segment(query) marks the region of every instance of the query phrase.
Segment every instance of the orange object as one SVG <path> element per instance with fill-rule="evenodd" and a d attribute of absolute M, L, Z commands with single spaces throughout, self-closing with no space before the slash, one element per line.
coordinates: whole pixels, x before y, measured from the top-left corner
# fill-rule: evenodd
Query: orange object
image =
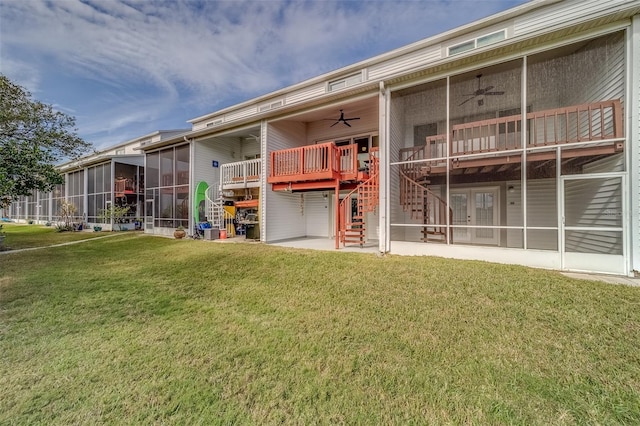
<path fill-rule="evenodd" d="M 258 199 L 251 199 L 253 200 L 249 200 L 237 201 L 235 203 L 235 207 L 240 208 L 257 208 L 258 206 Z"/>
<path fill-rule="evenodd" d="M 222 241 L 222 239 L 226 239 L 227 237 L 227 231 L 225 229 L 221 229 L 219 233 L 219 237 Z"/>

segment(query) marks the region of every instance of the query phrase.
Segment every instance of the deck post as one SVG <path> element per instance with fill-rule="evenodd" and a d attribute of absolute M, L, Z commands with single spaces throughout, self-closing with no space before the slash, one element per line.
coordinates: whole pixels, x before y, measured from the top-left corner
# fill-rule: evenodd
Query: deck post
<path fill-rule="evenodd" d="M 340 201 L 339 196 L 340 182 L 337 178 L 335 189 L 335 249 L 339 249 L 340 239 L 339 240 L 340 230 Z"/>

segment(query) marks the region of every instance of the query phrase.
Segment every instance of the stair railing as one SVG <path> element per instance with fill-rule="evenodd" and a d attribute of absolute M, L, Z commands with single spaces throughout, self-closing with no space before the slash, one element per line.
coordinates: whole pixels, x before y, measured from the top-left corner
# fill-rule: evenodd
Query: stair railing
<path fill-rule="evenodd" d="M 420 219 L 425 226 L 423 230 L 426 242 L 429 231 L 441 235 L 447 236 L 451 243 L 453 240 L 453 228 L 449 229 L 448 235 L 446 231 L 447 219 L 447 204 L 445 200 L 423 185 L 412 179 L 401 171 L 400 173 L 401 185 L 400 201 L 404 212 L 410 212 L 411 219 Z M 453 210 L 448 208 L 449 224 L 451 224 L 453 215 Z"/>
<path fill-rule="evenodd" d="M 379 160 L 377 155 L 378 151 L 377 149 L 370 152 L 369 169 L 370 175 L 368 179 L 362 182 L 341 200 L 339 210 L 339 240 L 344 246 L 349 240 L 349 234 L 356 237 L 357 241 L 350 242 L 358 242 L 361 247 L 364 243 L 365 224 L 364 213 L 373 211 L 377 208 L 379 200 Z M 357 212 L 355 217 L 351 218 L 352 208 L 351 195 L 356 194 Z"/>
<path fill-rule="evenodd" d="M 212 185 L 207 188 L 205 195 L 205 208 L 207 220 L 209 221 L 214 229 L 226 229 L 224 221 L 225 211 L 223 205 L 223 200 L 218 188 L 214 185 Z"/>

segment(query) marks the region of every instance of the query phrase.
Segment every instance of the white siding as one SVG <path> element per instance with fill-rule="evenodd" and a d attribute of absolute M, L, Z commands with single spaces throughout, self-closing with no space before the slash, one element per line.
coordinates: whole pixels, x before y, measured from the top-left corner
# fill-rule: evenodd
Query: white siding
<path fill-rule="evenodd" d="M 306 219 L 304 215 L 304 201 L 300 194 L 295 194 L 271 191 L 271 186 L 267 184 L 266 194 L 264 207 L 267 212 L 265 229 L 266 235 L 266 242 L 271 242 L 288 239 L 306 237 Z M 267 157 L 273 151 L 301 146 L 305 144 L 306 127 L 304 123 L 294 122 L 281 122 L 269 124 L 267 134 L 268 138 Z M 267 165 L 265 176 L 269 176 L 270 166 L 267 158 Z"/>
<path fill-rule="evenodd" d="M 389 141 L 390 162 L 398 162 L 400 149 L 404 147 L 404 142 L 406 130 L 403 124 L 405 113 L 405 104 L 402 98 L 392 96 L 390 103 L 389 132 Z M 390 223 L 406 222 L 405 215 L 400 204 L 400 191 L 399 166 L 391 166 L 389 179 L 390 183 L 390 197 L 389 201 L 390 207 Z M 405 229 L 400 227 L 391 227 L 390 232 L 390 240 L 396 240 L 406 239 Z"/>
<path fill-rule="evenodd" d="M 565 27 L 587 19 L 595 19 L 617 5 L 624 5 L 629 0 L 579 0 L 577 1 L 564 1 L 541 8 L 514 19 L 514 36 L 520 36 L 543 31 L 548 31 L 555 27 Z"/>
<path fill-rule="evenodd" d="M 507 181 L 505 185 L 506 191 L 505 197 L 506 199 L 506 226 L 523 226 L 522 186 L 520 181 Z M 523 248 L 523 231 L 519 229 L 506 229 L 506 243 L 507 247 Z M 514 189 L 509 190 L 510 186 Z"/>
<path fill-rule="evenodd" d="M 576 180 L 565 180 L 565 218 L 567 226 L 600 227 L 620 227 L 622 212 L 622 201 L 621 178 L 607 178 Z M 566 231 L 565 251 L 584 253 L 618 254 L 622 245 L 622 233 L 616 231 L 605 234 L 596 232 L 578 231 Z"/>
<path fill-rule="evenodd" d="M 219 186 L 220 182 L 220 166 L 223 164 L 240 160 L 239 155 L 241 148 L 241 142 L 239 138 L 231 137 L 220 137 L 218 138 L 195 142 L 194 153 L 194 188 L 200 181 L 204 181 L 210 186 Z M 213 167 L 213 160 L 218 161 L 219 167 Z"/>
<path fill-rule="evenodd" d="M 588 50 L 584 52 L 581 59 L 572 63 L 567 70 L 566 78 L 559 93 L 564 93 L 567 98 L 563 100 L 565 105 L 575 105 L 614 99 L 624 99 L 625 89 L 625 45 L 622 31 L 607 36 L 599 38 L 589 43 Z M 589 73 L 580 72 L 588 66 Z"/>
<path fill-rule="evenodd" d="M 413 68 L 423 66 L 431 62 L 441 59 L 442 53 L 441 45 L 436 45 L 421 49 L 384 62 L 379 64 L 373 65 L 368 68 L 368 80 L 378 80 L 391 75 L 401 72 L 405 72 Z"/>
<path fill-rule="evenodd" d="M 242 141 L 241 146 L 241 153 L 240 160 L 244 160 L 248 158 L 253 158 L 257 155 L 261 154 L 261 150 L 260 141 L 253 138 L 247 138 Z"/>
<path fill-rule="evenodd" d="M 286 94 L 285 100 L 285 104 L 288 105 L 295 103 L 300 102 L 318 97 L 324 95 L 326 92 L 326 87 L 325 83 L 320 83 L 313 85 L 291 93 Z"/>
<path fill-rule="evenodd" d="M 558 227 L 556 178 L 550 178 L 548 179 L 529 179 L 527 182 L 527 227 Z M 528 230 L 527 237 L 527 244 L 528 248 L 558 250 L 557 243 L 557 229 L 555 230 Z"/>
<path fill-rule="evenodd" d="M 305 203 L 304 206 L 304 215 L 306 219 L 306 236 L 321 237 L 329 237 L 330 217 L 329 199 L 333 194 L 328 191 L 323 192 L 328 197 L 324 198 L 322 192 L 308 192 L 304 194 Z"/>
<path fill-rule="evenodd" d="M 257 105 L 253 105 L 248 107 L 225 114 L 225 122 L 229 122 L 237 120 L 251 116 L 257 114 Z"/>

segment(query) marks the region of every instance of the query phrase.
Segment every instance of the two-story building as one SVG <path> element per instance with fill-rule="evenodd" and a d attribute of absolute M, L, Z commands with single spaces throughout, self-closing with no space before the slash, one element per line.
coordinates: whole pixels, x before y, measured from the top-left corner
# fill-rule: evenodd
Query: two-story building
<path fill-rule="evenodd" d="M 237 214 L 244 208 L 259 230 L 252 236 L 268 243 L 294 239 L 322 238 L 334 246 L 375 244 L 380 252 L 478 259 L 557 269 L 631 274 L 640 267 L 639 184 L 639 118 L 640 60 L 640 1 L 535 0 L 496 15 L 190 121 L 191 132 L 145 146 L 147 178 L 147 232 L 167 233 L 179 223 L 192 229 L 201 220 L 225 221 L 231 235 L 245 216 Z"/>

